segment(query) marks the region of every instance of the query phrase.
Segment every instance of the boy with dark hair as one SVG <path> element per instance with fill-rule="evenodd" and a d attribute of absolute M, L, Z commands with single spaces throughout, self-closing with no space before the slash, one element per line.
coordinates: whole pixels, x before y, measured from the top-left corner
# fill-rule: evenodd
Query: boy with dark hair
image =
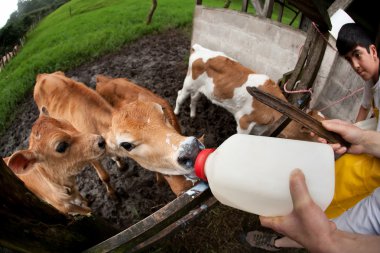
<path fill-rule="evenodd" d="M 352 68 L 357 72 L 366 83 L 364 89 L 362 102 L 355 122 L 361 121 L 366 119 L 371 106 L 378 121 L 379 119 L 380 96 L 379 67 L 379 59 L 376 47 L 373 41 L 363 29 L 357 23 L 349 23 L 342 26 L 338 34 L 336 44 L 339 54 L 343 56 L 350 64 Z M 378 122 L 377 131 L 380 131 L 380 125 Z"/>
<path fill-rule="evenodd" d="M 335 195 L 332 204 L 325 212 L 334 222 L 334 232 L 338 229 L 345 231 L 337 234 L 344 234 L 354 241 L 367 241 L 369 245 L 362 245 L 367 252 L 377 250 L 380 243 L 380 237 L 373 237 L 353 236 L 345 232 L 378 235 L 380 235 L 380 219 L 378 215 L 380 208 L 380 190 L 379 186 L 380 172 L 380 159 L 380 153 L 375 153 L 376 157 L 370 152 L 372 156 L 363 154 L 363 150 L 352 155 L 348 154 L 335 161 L 336 172 L 336 182 Z M 345 58 L 366 83 L 365 84 L 362 102 L 355 122 L 366 120 L 371 107 L 377 119 L 377 132 L 380 132 L 379 116 L 378 111 L 380 103 L 379 58 L 375 44 L 367 34 L 358 24 L 350 23 L 341 26 L 336 43 L 339 54 Z M 288 237 L 282 237 L 276 234 L 265 233 L 260 231 L 252 231 L 247 233 L 246 240 L 251 246 L 265 249 L 269 251 L 276 251 L 283 247 L 308 247 L 312 252 L 314 247 L 318 245 L 310 244 L 300 235 L 305 224 L 298 224 L 301 232 L 300 234 L 293 233 L 292 229 L 297 230 L 290 222 L 283 222 L 281 226 L 266 222 L 271 218 L 262 218 L 263 225 L 275 229 Z M 380 134 L 375 136 L 368 147 L 379 147 Z M 348 241 L 346 245 L 339 245 L 342 247 L 350 245 L 352 252 L 358 252 L 358 245 Z M 361 131 L 357 138 L 363 140 L 364 133 L 368 134 L 370 131 Z M 278 220 L 296 221 L 290 215 L 288 219 L 283 217 Z M 340 154 L 346 152 L 348 147 L 341 147 Z M 318 240 L 318 233 L 309 233 Z M 327 217 L 323 217 L 326 225 L 328 227 Z M 349 209 L 353 203 L 357 203 L 355 207 Z M 370 196 L 363 199 L 366 194 Z M 308 229 L 313 230 L 312 225 Z M 324 247 L 328 244 L 318 246 Z M 347 137 L 350 131 L 346 132 Z M 356 193 L 360 192 L 361 196 Z"/>

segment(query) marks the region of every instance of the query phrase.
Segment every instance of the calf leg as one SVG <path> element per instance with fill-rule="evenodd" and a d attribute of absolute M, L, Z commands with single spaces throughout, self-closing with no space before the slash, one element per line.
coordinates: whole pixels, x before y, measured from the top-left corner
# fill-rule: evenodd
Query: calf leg
<path fill-rule="evenodd" d="M 126 166 L 124 161 L 119 157 L 118 157 L 114 156 L 116 157 L 111 157 L 111 158 L 116 164 L 116 165 L 120 171 L 121 171 L 125 170 Z"/>
<path fill-rule="evenodd" d="M 179 89 L 176 101 L 175 110 L 174 108 L 174 112 L 177 116 L 179 114 L 180 108 L 183 103 L 190 94 L 191 93 L 187 93 L 184 88 L 180 90 Z"/>
<path fill-rule="evenodd" d="M 196 106 L 199 99 L 201 95 L 200 92 L 196 92 L 196 93 L 191 95 L 190 110 L 190 117 L 194 118 L 196 115 Z"/>
<path fill-rule="evenodd" d="M 74 204 L 70 204 L 65 207 L 65 209 L 68 211 L 64 213 L 66 213 L 73 214 L 71 215 L 76 214 L 89 215 L 91 213 L 91 209 L 89 207 L 79 206 Z"/>
<path fill-rule="evenodd" d="M 174 175 L 168 176 L 170 175 L 164 175 L 165 180 L 166 180 L 170 187 L 173 193 L 177 196 L 181 195 L 183 193 L 189 189 L 194 185 L 192 181 L 188 180 L 183 176 L 179 175 Z"/>
<path fill-rule="evenodd" d="M 111 197 L 115 197 L 115 191 L 111 185 L 110 182 L 110 178 L 108 173 L 103 167 L 100 162 L 101 161 L 93 161 L 91 162 L 95 169 L 98 175 L 101 180 L 105 185 L 108 193 Z"/>
<path fill-rule="evenodd" d="M 185 79 L 182 89 L 178 91 L 177 100 L 176 98 L 176 103 L 174 111 L 174 112 L 177 116 L 179 113 L 180 108 L 183 103 L 189 96 L 191 92 L 187 87 L 191 87 L 191 84 L 192 80 L 191 76 L 187 76 Z"/>

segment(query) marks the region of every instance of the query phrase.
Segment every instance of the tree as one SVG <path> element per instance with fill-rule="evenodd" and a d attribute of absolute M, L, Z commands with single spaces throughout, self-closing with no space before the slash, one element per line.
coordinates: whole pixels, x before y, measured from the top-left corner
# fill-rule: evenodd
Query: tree
<path fill-rule="evenodd" d="M 146 24 L 149 25 L 151 23 L 153 15 L 156 9 L 157 5 L 157 0 L 152 0 L 152 6 L 150 12 L 149 12 Z"/>

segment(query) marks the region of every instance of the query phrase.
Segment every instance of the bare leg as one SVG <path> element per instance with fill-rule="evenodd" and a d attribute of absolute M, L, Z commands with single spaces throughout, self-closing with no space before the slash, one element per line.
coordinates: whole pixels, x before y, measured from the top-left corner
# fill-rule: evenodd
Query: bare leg
<path fill-rule="evenodd" d="M 295 241 L 287 237 L 283 237 L 278 239 L 275 241 L 275 246 L 280 248 L 283 247 L 299 248 L 303 248 L 303 246 L 299 244 Z"/>

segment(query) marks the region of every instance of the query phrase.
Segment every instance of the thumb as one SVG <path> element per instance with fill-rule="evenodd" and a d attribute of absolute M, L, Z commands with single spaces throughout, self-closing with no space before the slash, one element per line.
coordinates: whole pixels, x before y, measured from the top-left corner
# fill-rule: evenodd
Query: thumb
<path fill-rule="evenodd" d="M 271 217 L 259 216 L 260 221 L 261 225 L 265 227 L 270 228 L 278 232 L 279 232 L 279 228 L 282 226 L 280 225 L 282 221 L 281 217 Z"/>
<path fill-rule="evenodd" d="M 301 207 L 308 203 L 312 200 L 307 187 L 304 174 L 303 173 L 300 169 L 296 169 L 294 170 L 293 170 L 290 176 L 290 191 L 293 203 L 294 210 Z"/>

